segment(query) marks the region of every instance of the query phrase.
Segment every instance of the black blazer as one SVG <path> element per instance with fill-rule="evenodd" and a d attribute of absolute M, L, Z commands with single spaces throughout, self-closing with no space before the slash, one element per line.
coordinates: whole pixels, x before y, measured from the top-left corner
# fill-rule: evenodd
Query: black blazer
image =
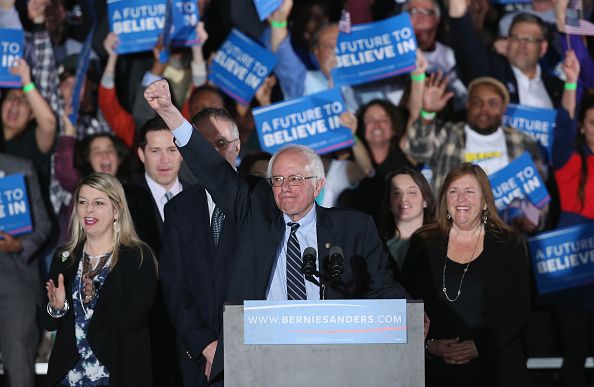
<path fill-rule="evenodd" d="M 163 229 L 163 221 L 149 187 L 146 181 L 146 176 L 143 174 L 134 178 L 131 182 L 124 185 L 124 188 L 128 205 L 134 224 L 136 230 L 141 240 L 148 244 L 157 255 L 161 248 Z M 183 180 L 179 180 L 183 190 L 186 189 L 191 185 Z"/>
<path fill-rule="evenodd" d="M 143 259 L 140 263 L 140 249 L 128 247 L 121 247 L 117 264 L 109 274 L 99 292 L 99 296 L 94 313 L 89 325 L 87 338 L 92 349 L 99 360 L 110 372 L 110 387 L 152 386 L 150 340 L 147 325 L 147 317 L 152 304 L 156 288 L 156 264 L 152 253 L 146 245 L 142 247 Z M 62 318 L 52 318 L 44 308 L 48 301 L 46 296 L 41 315 L 44 328 L 49 331 L 57 330 L 55 343 L 49 360 L 48 371 L 45 381 L 45 386 L 55 386 L 60 382 L 79 359 L 79 355 L 76 344 L 72 295 L 72 282 L 76 275 L 82 251 L 82 245 L 73 253 L 74 262 L 70 265 L 62 261 L 60 249 L 54 256 L 49 276 L 57 285 L 60 272 L 64 275 L 67 299 L 72 309 Z"/>
<path fill-rule="evenodd" d="M 481 317 L 478 327 L 467 325 L 454 310 L 452 303 L 446 300 L 442 290 L 443 286 L 444 261 L 447 253 L 447 240 L 436 233 L 424 237 L 417 233 L 411 238 L 407 255 L 401 275 L 401 281 L 413 297 L 424 300 L 426 312 L 431 322 L 428 338 L 439 339 L 461 337 L 474 340 L 477 346 L 479 354 L 477 360 L 481 369 L 481 381 L 475 381 L 475 385 L 486 386 L 524 386 L 528 384 L 525 356 L 520 338 L 520 332 L 527 320 L 531 302 L 530 273 L 528 253 L 524 244 L 519 235 L 496 233 L 487 228 L 484 240 L 483 252 L 469 265 L 464 286 L 472 275 L 479 284 L 480 300 L 480 310 L 475 312 Z M 449 290 L 450 295 L 454 295 L 455 289 Z M 465 295 L 463 287 L 461 297 Z"/>
<path fill-rule="evenodd" d="M 275 203 L 271 188 L 262 178 L 255 184 L 250 184 L 244 176 L 238 175 L 223 157 L 194 129 L 190 139 L 180 150 L 187 164 L 199 183 L 207 189 L 217 204 L 237 229 L 237 251 L 230 263 L 229 284 L 225 299 L 230 302 L 240 303 L 244 300 L 265 299 L 267 287 L 270 282 L 272 270 L 285 229 L 282 213 Z M 350 210 L 338 209 L 328 209 L 317 206 L 317 250 L 322 273 L 331 247 L 336 245 L 343 248 L 345 269 L 340 282 L 328 290 L 328 298 L 406 298 L 407 294 L 403 287 L 395 281 L 387 263 L 387 256 L 376 228 L 370 216 Z M 216 359 L 211 372 L 215 375 L 222 370 L 222 346 L 219 342 Z"/>
<path fill-rule="evenodd" d="M 271 188 L 262 178 L 254 185 L 249 184 L 245 177 L 237 174 L 229 165 L 197 131 L 193 131 L 189 143 L 180 149 L 188 165 L 198 180 L 212 195 L 214 200 L 237 228 L 238 249 L 233 262 L 226 299 L 232 302 L 240 302 L 246 299 L 264 299 L 271 276 L 273 266 L 285 229 L 282 213 L 278 208 L 274 200 Z M 387 267 L 387 256 L 372 220 L 369 216 L 350 210 L 317 208 L 317 225 L 318 253 L 322 273 L 331 247 L 335 245 L 342 247 L 345 257 L 345 270 L 342 277 L 342 282 L 328 291 L 329 298 L 359 298 L 366 297 L 389 298 L 401 298 L 407 295 L 403 288 L 395 282 L 391 273 Z"/>
<path fill-rule="evenodd" d="M 213 249 L 210 240 L 210 221 L 208 205 L 205 190 L 199 185 L 194 185 L 174 197 L 165 207 L 165 220 L 163 238 L 163 246 L 160 259 L 160 278 L 168 311 L 180 343 L 181 350 L 180 367 L 186 372 L 193 373 L 196 385 L 207 385 L 204 375 L 205 359 L 201 353 L 207 345 L 218 339 L 221 332 L 224 296 L 227 285 L 229 262 L 235 254 L 237 246 L 236 229 L 228 216 L 224 220 L 217 250 Z"/>
<path fill-rule="evenodd" d="M 474 79 L 481 76 L 491 76 L 501 81 L 508 89 L 511 103 L 519 103 L 518 85 L 510 64 L 506 58 L 494 52 L 490 52 L 483 46 L 468 14 L 460 18 L 449 18 L 450 28 L 450 44 L 455 53 L 458 71 L 461 79 L 467 85 Z M 563 92 L 563 82 L 558 78 L 542 71 L 541 78 L 555 109 L 560 106 Z"/>

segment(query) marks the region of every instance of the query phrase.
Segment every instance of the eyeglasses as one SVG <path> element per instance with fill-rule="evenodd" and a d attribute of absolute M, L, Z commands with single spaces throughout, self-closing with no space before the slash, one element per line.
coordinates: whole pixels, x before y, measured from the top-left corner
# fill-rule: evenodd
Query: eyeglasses
<path fill-rule="evenodd" d="M 436 11 L 432 9 L 418 8 L 413 7 L 408 10 L 411 16 L 416 16 L 435 17 L 436 15 Z"/>
<path fill-rule="evenodd" d="M 227 140 L 223 138 L 223 139 L 216 140 L 215 142 L 211 143 L 212 146 L 218 150 L 222 150 L 227 148 L 228 145 L 239 140 L 238 138 L 233 139 L 231 140 Z"/>
<path fill-rule="evenodd" d="M 544 39 L 531 36 L 520 35 L 510 34 L 509 37 L 510 40 L 521 43 L 522 42 L 529 44 L 538 44 L 543 43 Z"/>
<path fill-rule="evenodd" d="M 267 179 L 268 183 L 273 187 L 278 187 L 282 186 L 283 182 L 287 179 L 289 186 L 299 186 L 303 185 L 304 181 L 310 179 L 318 177 L 316 176 L 311 176 L 305 177 L 301 175 L 291 175 L 287 177 L 281 176 L 272 176 Z"/>

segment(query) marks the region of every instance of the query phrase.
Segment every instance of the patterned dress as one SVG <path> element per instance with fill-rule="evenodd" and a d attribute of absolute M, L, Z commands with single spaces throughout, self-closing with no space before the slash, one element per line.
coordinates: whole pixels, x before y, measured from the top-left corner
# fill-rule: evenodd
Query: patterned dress
<path fill-rule="evenodd" d="M 86 337 L 90 321 L 93 315 L 96 304 L 101 293 L 100 290 L 104 283 L 109 273 L 109 269 L 111 262 L 111 253 L 101 256 L 92 258 L 99 258 L 99 262 L 97 266 L 94 270 L 90 270 L 90 258 L 85 251 L 82 261 L 80 260 L 76 276 L 72 284 L 72 292 L 73 308 L 75 320 L 75 334 L 77 347 L 80 357 L 78 361 L 75 365 L 68 373 L 61 383 L 68 386 L 75 387 L 86 387 L 105 386 L 109 385 L 109 373 L 107 369 L 97 358 L 93 352 Z M 85 298 L 84 289 L 83 273 L 88 273 L 93 279 L 97 295 L 87 303 L 83 302 Z"/>

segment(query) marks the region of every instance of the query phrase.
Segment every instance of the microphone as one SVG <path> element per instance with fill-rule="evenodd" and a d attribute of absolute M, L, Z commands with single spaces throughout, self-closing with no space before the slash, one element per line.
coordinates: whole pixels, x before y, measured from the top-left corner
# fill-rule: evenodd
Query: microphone
<path fill-rule="evenodd" d="M 319 286 L 320 286 L 319 282 L 314 278 L 314 275 L 318 275 L 317 266 L 317 255 L 316 250 L 312 247 L 307 247 L 304 251 L 302 261 L 301 271 L 305 276 L 307 280 Z"/>
<path fill-rule="evenodd" d="M 330 264 L 329 273 L 331 282 L 338 281 L 341 279 L 341 275 L 344 270 L 344 257 L 342 248 L 338 246 L 333 246 L 330 250 L 329 256 L 330 260 L 329 259 Z"/>

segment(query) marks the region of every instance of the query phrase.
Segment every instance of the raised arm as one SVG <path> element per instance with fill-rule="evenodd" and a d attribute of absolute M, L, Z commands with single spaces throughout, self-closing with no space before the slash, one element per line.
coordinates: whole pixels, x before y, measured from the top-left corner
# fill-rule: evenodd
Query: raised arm
<path fill-rule="evenodd" d="M 57 121 L 48 103 L 36 88 L 34 87 L 25 92 L 26 98 L 32 110 L 32 112 L 37 124 L 35 134 L 37 146 L 42 153 L 48 153 L 54 144 L 56 137 Z M 23 85 L 30 85 L 32 81 L 29 67 L 26 61 L 20 58 L 17 66 L 11 69 L 12 73 L 21 77 Z"/>

